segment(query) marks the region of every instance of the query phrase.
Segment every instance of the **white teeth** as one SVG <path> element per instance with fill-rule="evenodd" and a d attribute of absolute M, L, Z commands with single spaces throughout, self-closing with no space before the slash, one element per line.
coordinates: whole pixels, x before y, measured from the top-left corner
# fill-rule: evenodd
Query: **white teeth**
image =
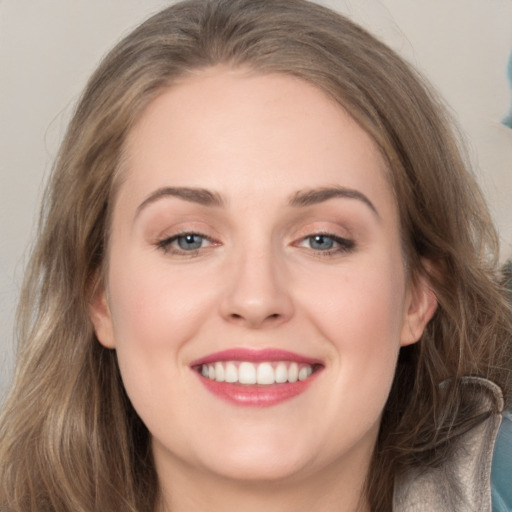
<path fill-rule="evenodd" d="M 305 380 L 313 374 L 313 365 L 294 362 L 281 361 L 277 362 L 267 362 L 255 363 L 244 361 L 218 361 L 214 363 L 201 365 L 199 371 L 203 377 L 219 382 L 236 383 L 250 385 L 254 384 L 263 385 L 283 384 L 287 382 L 292 383 Z"/>
<path fill-rule="evenodd" d="M 297 363 L 292 363 L 289 368 L 288 371 L 288 381 L 291 383 L 296 382 L 298 379 L 298 375 L 299 371 Z"/>
<path fill-rule="evenodd" d="M 258 365 L 257 372 L 257 383 L 263 385 L 269 385 L 275 383 L 275 377 L 274 370 L 270 363 L 262 363 Z"/>
<path fill-rule="evenodd" d="M 238 377 L 239 383 L 244 384 L 256 384 L 256 369 L 253 363 L 247 362 L 242 362 L 239 366 L 238 371 L 239 375 Z"/>
<path fill-rule="evenodd" d="M 288 381 L 288 370 L 285 363 L 281 362 L 276 366 L 275 373 L 275 382 L 278 383 L 284 383 Z"/>
<path fill-rule="evenodd" d="M 300 381 L 305 380 L 308 376 L 307 369 L 306 367 L 302 367 L 299 371 L 298 378 Z"/>
<path fill-rule="evenodd" d="M 215 380 L 218 382 L 224 382 L 225 378 L 224 366 L 223 366 L 221 362 L 216 362 L 215 365 Z"/>
<path fill-rule="evenodd" d="M 229 383 L 234 383 L 238 382 L 238 370 L 234 363 L 230 362 L 228 362 L 226 366 L 225 377 L 225 381 Z"/>

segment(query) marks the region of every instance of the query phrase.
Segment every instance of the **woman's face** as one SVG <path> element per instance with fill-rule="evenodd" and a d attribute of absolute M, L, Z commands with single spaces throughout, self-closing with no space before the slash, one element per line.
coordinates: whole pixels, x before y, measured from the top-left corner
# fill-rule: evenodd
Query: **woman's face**
<path fill-rule="evenodd" d="M 311 84 L 283 75 L 256 76 L 225 69 L 211 69 L 190 77 L 163 93 L 148 106 L 128 137 L 122 178 L 113 214 L 106 285 L 93 302 L 91 315 L 101 344 L 116 349 L 123 381 L 131 401 L 152 435 L 155 462 L 160 473 L 174 475 L 189 470 L 203 475 L 252 480 L 307 478 L 327 471 L 365 473 L 376 438 L 381 414 L 389 392 L 400 347 L 415 342 L 435 309 L 435 299 L 421 280 L 413 289 L 404 270 L 396 202 L 387 180 L 385 164 L 372 140 L 339 106 Z"/>

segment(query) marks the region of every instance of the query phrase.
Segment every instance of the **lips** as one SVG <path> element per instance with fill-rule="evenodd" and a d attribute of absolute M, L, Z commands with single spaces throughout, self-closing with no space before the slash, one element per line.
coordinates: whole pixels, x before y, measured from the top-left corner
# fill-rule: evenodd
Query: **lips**
<path fill-rule="evenodd" d="M 195 371 L 203 385 L 216 396 L 239 405 L 247 405 L 266 406 L 275 405 L 303 393 L 315 379 L 323 366 L 321 361 L 290 352 L 276 349 L 255 350 L 249 349 L 233 349 L 216 353 L 192 362 L 190 366 Z"/>

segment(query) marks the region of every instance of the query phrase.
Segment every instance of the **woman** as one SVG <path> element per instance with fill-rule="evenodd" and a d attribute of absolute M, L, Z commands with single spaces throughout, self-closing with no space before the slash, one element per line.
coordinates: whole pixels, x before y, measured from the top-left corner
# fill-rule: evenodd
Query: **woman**
<path fill-rule="evenodd" d="M 445 114 L 427 87 L 396 55 L 357 26 L 326 9 L 300 0 L 191 0 L 166 9 L 135 30 L 109 54 L 89 82 L 65 137 L 48 191 L 38 241 L 29 270 L 20 307 L 20 351 L 15 384 L 3 412 L 0 435 L 0 510 L 53 511 L 310 510 L 489 510 L 489 460 L 504 401 L 510 403 L 511 314 L 495 270 L 496 238 L 483 200 L 461 156 Z M 464 449 L 478 446 L 478 455 Z"/>

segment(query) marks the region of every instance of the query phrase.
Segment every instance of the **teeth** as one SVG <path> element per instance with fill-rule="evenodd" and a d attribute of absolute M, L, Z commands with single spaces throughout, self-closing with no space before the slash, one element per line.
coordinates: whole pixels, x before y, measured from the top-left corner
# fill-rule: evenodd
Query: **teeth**
<path fill-rule="evenodd" d="M 308 374 L 308 369 L 305 367 L 304 367 L 299 370 L 299 380 L 305 380 L 312 374 Z"/>
<path fill-rule="evenodd" d="M 297 363 L 292 363 L 289 368 L 288 373 L 288 381 L 292 383 L 292 382 L 296 382 L 298 379 L 298 375 L 299 371 Z"/>
<path fill-rule="evenodd" d="M 201 365 L 199 371 L 203 377 L 219 382 L 236 383 L 250 385 L 254 384 L 263 385 L 267 385 L 280 384 L 288 382 L 292 383 L 304 380 L 311 376 L 313 372 L 312 365 L 286 361 L 253 363 L 245 361 L 236 361 L 218 362 Z"/>
<path fill-rule="evenodd" d="M 242 362 L 239 366 L 238 371 L 239 375 L 238 377 L 239 383 L 244 384 L 256 384 L 256 369 L 253 363 L 246 362 Z"/>
<path fill-rule="evenodd" d="M 267 385 L 274 384 L 275 380 L 275 375 L 274 370 L 270 363 L 260 363 L 257 368 L 257 383 L 261 385 Z"/>
<path fill-rule="evenodd" d="M 229 383 L 234 383 L 238 382 L 238 370 L 234 363 L 230 362 L 228 362 L 226 366 L 225 377 L 225 381 Z"/>
<path fill-rule="evenodd" d="M 216 362 L 215 365 L 215 380 L 218 382 L 224 382 L 225 378 L 224 366 L 220 362 Z"/>
<path fill-rule="evenodd" d="M 282 362 L 281 362 L 277 364 L 275 371 L 275 382 L 278 383 L 284 383 L 288 381 L 288 370 L 286 364 Z"/>

